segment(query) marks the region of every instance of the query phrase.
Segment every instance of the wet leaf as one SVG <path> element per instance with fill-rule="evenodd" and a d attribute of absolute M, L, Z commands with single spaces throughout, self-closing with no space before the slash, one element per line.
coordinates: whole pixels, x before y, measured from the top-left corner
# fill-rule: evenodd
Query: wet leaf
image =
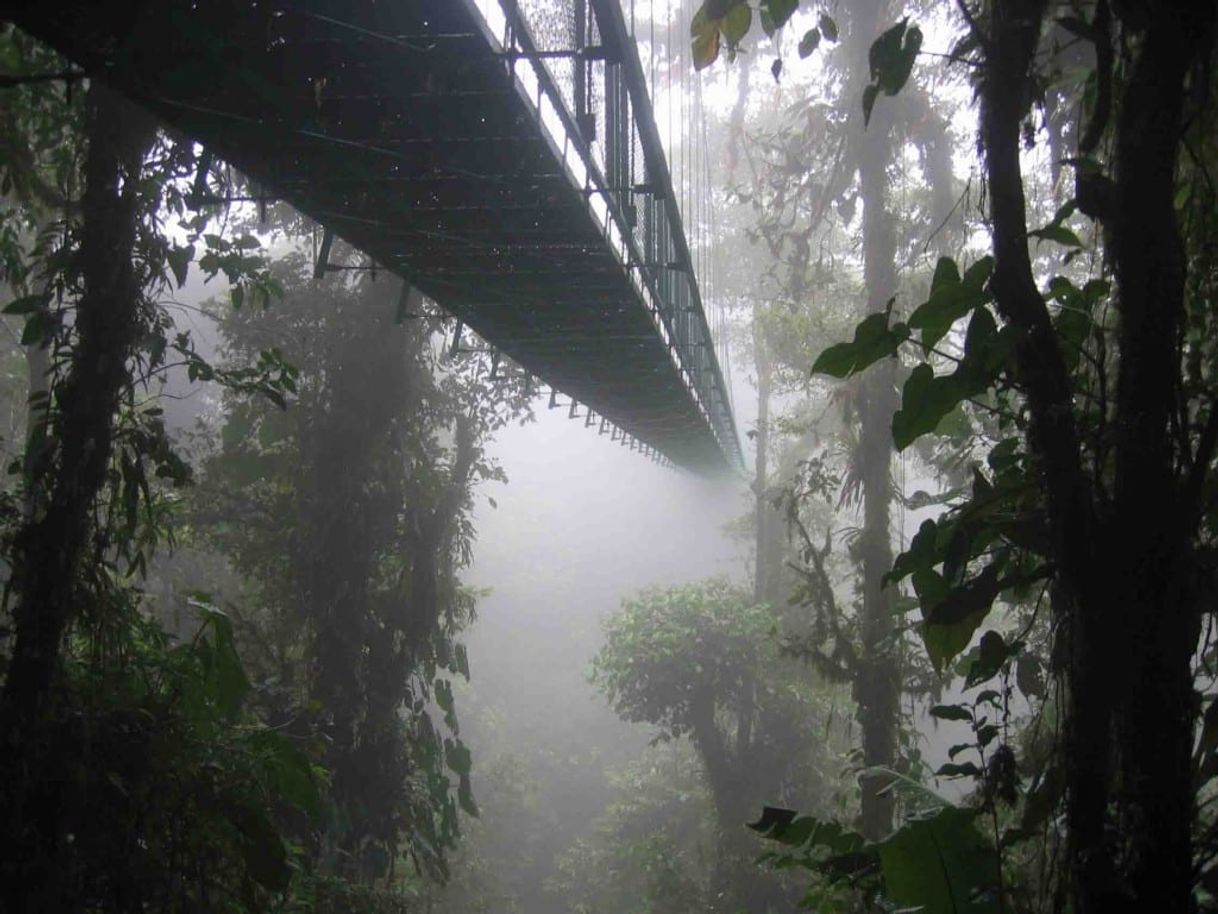
<path fill-rule="evenodd" d="M 708 24 L 706 28 L 692 37 L 691 50 L 695 69 L 702 70 L 714 63 L 718 59 L 720 48 L 720 34 L 717 22 L 712 24 Z"/>
<path fill-rule="evenodd" d="M 175 246 L 166 253 L 166 260 L 173 274 L 179 288 L 183 287 L 186 283 L 190 264 L 193 260 L 195 253 L 194 245 Z"/>
<path fill-rule="evenodd" d="M 962 705 L 956 704 L 949 705 L 941 704 L 932 707 L 929 711 L 930 716 L 942 720 L 972 722 L 972 714 L 968 708 Z"/>
<path fill-rule="evenodd" d="M 977 658 L 970 666 L 966 679 L 966 687 L 975 686 L 992 678 L 1000 672 L 1010 653 L 1004 640 L 999 633 L 991 630 L 986 632 L 981 639 Z"/>
<path fill-rule="evenodd" d="M 741 2 L 731 7 L 723 21 L 721 32 L 724 38 L 732 45 L 738 44 L 748 32 L 752 23 L 752 9 L 745 3 Z"/>
<path fill-rule="evenodd" d="M 897 94 L 907 82 L 923 40 L 919 27 L 908 25 L 908 19 L 887 30 L 873 42 L 869 51 L 869 61 L 872 83 L 864 89 L 863 102 L 865 125 L 869 122 L 875 102 L 880 92 L 892 96 Z"/>
<path fill-rule="evenodd" d="M 17 298 L 3 309 L 3 314 L 14 315 L 26 315 L 45 310 L 49 303 L 49 297 L 45 294 L 35 294 Z"/>
<path fill-rule="evenodd" d="M 763 17 L 768 16 L 772 27 L 767 34 L 771 34 L 775 30 L 783 26 L 797 10 L 799 5 L 799 0 L 761 0 L 761 6 Z"/>
<path fill-rule="evenodd" d="M 889 328 L 889 312 L 880 312 L 868 316 L 856 328 L 852 342 L 837 344 L 828 348 L 821 353 L 814 364 L 812 372 L 843 378 L 860 371 L 882 358 L 893 355 L 901 344 L 909 338 L 909 327 L 903 323 L 898 323 Z"/>
<path fill-rule="evenodd" d="M 798 52 L 801 59 L 805 59 L 811 55 L 816 50 L 820 43 L 821 39 L 821 34 L 818 28 L 812 28 L 806 32 L 800 41 L 798 47 Z"/>
<path fill-rule="evenodd" d="M 911 820 L 879 846 L 886 897 L 901 909 L 916 909 L 922 914 L 986 914 L 997 909 L 995 893 L 989 891 L 995 874 L 994 853 L 974 826 L 976 811 L 964 808 L 944 807 L 931 817 Z"/>

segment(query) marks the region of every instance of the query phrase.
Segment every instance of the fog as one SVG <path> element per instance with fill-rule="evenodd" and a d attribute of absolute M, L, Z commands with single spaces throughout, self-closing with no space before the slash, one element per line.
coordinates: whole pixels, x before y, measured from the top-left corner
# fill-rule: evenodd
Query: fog
<path fill-rule="evenodd" d="M 154 3 L 121 30 L 100 9 L 65 1 L 48 20 L 32 5 L 0 30 L 0 55 L 32 75 L 3 74 L 0 275 L 10 300 L 0 321 L 0 442 L 9 471 L 0 484 L 0 822 L 0 911 L 358 914 L 792 914 L 796 911 L 1049 912 L 1065 908 L 1065 823 L 1085 770 L 1063 780 L 1072 749 L 1157 723 L 1122 687 L 1097 703 L 1098 730 L 1080 725 L 1086 666 L 1062 660 L 1085 589 L 1069 587 L 1055 479 L 1096 485 L 1076 527 L 1089 535 L 1108 510 L 1111 407 L 1126 382 L 1112 383 L 1105 240 L 1060 177 L 1072 143 L 1102 158 L 1110 85 L 1083 140 L 1061 112 L 1083 110 L 1076 45 L 1110 40 L 1108 4 L 1055 37 L 1044 79 L 979 120 L 977 99 L 1002 81 L 972 79 L 1005 35 L 982 36 L 970 2 L 909 14 L 885 0 L 822 4 L 792 0 L 399 0 L 344 4 Z M 1006 195 L 1025 217 L 1007 230 L 1030 302 L 1002 303 L 986 148 L 974 134 L 1010 112 Z M 1218 774 L 1218 715 L 1187 687 L 1185 626 L 1174 642 L 1177 769 Z M 1202 494 L 1218 431 L 1204 399 L 1178 404 L 1181 448 L 1158 463 L 1191 468 L 1187 491 Z M 1093 760 L 1114 808 L 1154 777 L 1143 746 Z M 1041 418 L 1020 313 L 1029 306 L 1051 370 L 1042 390 L 1065 398 Z M 1185 374 L 1153 389 L 1195 391 L 1214 375 L 1201 308 Z M 1044 455 L 1032 429 L 1069 415 L 1072 453 Z M 1218 523 L 1190 515 L 1189 554 L 1208 556 Z M 1111 823 L 1101 808 L 1088 834 L 1138 821 L 1150 806 L 1142 793 Z M 144 58 L 112 50 L 160 39 L 153 25 L 181 43 Z M 1025 118 L 1021 99 L 1039 92 L 1044 118 Z M 240 78 L 192 71 L 222 58 Z"/>
<path fill-rule="evenodd" d="M 480 601 L 477 618 L 465 636 L 473 672 L 471 685 L 461 693 L 462 734 L 475 754 L 474 796 L 489 810 L 503 809 L 491 792 L 504 786 L 480 777 L 479 769 L 508 754 L 520 758 L 535 779 L 543 811 L 531 817 L 497 822 L 485 811 L 476 839 L 488 844 L 479 850 L 510 856 L 512 849 L 531 846 L 524 872 L 500 871 L 504 893 L 532 912 L 567 912 L 563 899 L 545 889 L 543 881 L 556 875 L 556 856 L 578 838 L 587 836 L 609 797 L 608 772 L 642 753 L 655 732 L 620 721 L 588 680 L 589 663 L 602 642 L 601 622 L 628 596 L 645 587 L 670 587 L 713 575 L 745 576 L 748 550 L 723 528 L 750 508 L 742 478 L 713 482 L 655 464 L 569 417 L 565 406 L 550 411 L 541 399 L 535 422 L 501 431 L 489 453 L 507 473 L 508 483 L 483 485 L 474 515 L 478 536 L 468 581 L 489 591 Z"/>

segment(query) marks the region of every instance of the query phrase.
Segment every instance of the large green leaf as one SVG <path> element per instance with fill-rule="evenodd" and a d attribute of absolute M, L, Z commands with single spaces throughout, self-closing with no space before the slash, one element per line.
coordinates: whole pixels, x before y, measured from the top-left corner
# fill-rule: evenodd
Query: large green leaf
<path fill-rule="evenodd" d="M 758 822 L 750 823 L 748 827 L 766 837 L 791 847 L 812 846 L 822 847 L 835 854 L 851 853 L 862 849 L 866 842 L 863 836 L 845 828 L 838 823 L 805 816 L 798 816 L 794 810 L 766 806 Z"/>
<path fill-rule="evenodd" d="M 906 19 L 882 33 L 869 50 L 869 62 L 872 80 L 888 95 L 896 95 L 908 80 L 922 42 L 922 34 L 917 26 L 909 26 Z"/>
<path fill-rule="evenodd" d="M 1066 360 L 1072 368 L 1077 365 L 1084 344 L 1093 328 L 1093 313 L 1097 304 L 1110 293 L 1111 287 L 1107 281 L 1094 279 L 1087 282 L 1082 289 L 1076 288 L 1068 278 L 1056 275 L 1049 282 L 1048 297 L 1059 305 L 1059 310 L 1054 319 L 1054 326 Z"/>
<path fill-rule="evenodd" d="M 43 348 L 54 338 L 61 324 L 55 314 L 47 309 L 29 311 L 19 342 L 24 346 L 37 346 Z"/>
<path fill-rule="evenodd" d="M 250 741 L 260 756 L 278 798 L 313 817 L 319 815 L 321 810 L 321 796 L 318 783 L 318 776 L 308 756 L 298 748 L 290 738 L 281 733 L 270 730 L 261 730 L 251 734 Z"/>
<path fill-rule="evenodd" d="M 936 376 L 930 364 L 922 363 L 913 369 L 903 388 L 901 408 L 892 416 L 892 430 L 894 446 L 899 450 L 903 450 L 919 437 L 934 431 L 944 417 L 964 399 L 964 391 L 956 375 Z"/>
<path fill-rule="evenodd" d="M 825 374 L 839 378 L 844 378 L 861 371 L 880 359 L 895 354 L 899 346 L 909 338 L 910 332 L 908 325 L 899 322 L 890 328 L 888 324 L 889 312 L 878 312 L 870 315 L 857 325 L 852 342 L 832 345 L 820 353 L 811 372 Z"/>
<path fill-rule="evenodd" d="M 869 123 L 874 104 L 880 92 L 892 96 L 896 95 L 908 80 L 922 43 L 922 34 L 918 26 L 909 26 L 906 19 L 883 33 L 872 45 L 869 52 L 869 60 L 872 82 L 864 92 L 863 103 L 865 123 Z"/>
<path fill-rule="evenodd" d="M 188 277 L 189 266 L 195 255 L 195 249 L 193 245 L 175 246 L 169 248 L 166 253 L 166 262 L 173 274 L 179 289 L 184 286 Z"/>
<path fill-rule="evenodd" d="M 50 301 L 49 295 L 42 293 L 19 297 L 5 306 L 2 313 L 10 315 L 26 315 L 46 310 Z"/>
<path fill-rule="evenodd" d="M 695 69 L 700 70 L 712 65 L 719 56 L 720 47 L 721 27 L 723 23 L 722 16 L 711 16 L 707 11 L 709 1 L 695 15 L 691 23 L 691 52 Z"/>
<path fill-rule="evenodd" d="M 460 742 L 446 741 L 445 746 L 445 759 L 449 768 L 460 777 L 468 776 L 472 768 L 472 756 L 470 750 Z"/>
<path fill-rule="evenodd" d="M 940 704 L 932 707 L 929 711 L 930 716 L 940 720 L 959 721 L 971 723 L 973 719 L 972 713 L 965 706 L 958 704 Z"/>
<path fill-rule="evenodd" d="M 761 0 L 761 7 L 763 19 L 763 25 L 768 25 L 767 34 L 771 33 L 785 24 L 797 10 L 799 5 L 799 0 Z"/>
<path fill-rule="evenodd" d="M 886 897 L 901 909 L 915 909 L 921 914 L 986 914 L 997 909 L 995 886 L 998 865 L 994 854 L 974 826 L 975 810 L 946 806 L 927 818 L 911 820 L 879 846 Z"/>
<path fill-rule="evenodd" d="M 204 600 L 192 598 L 187 603 L 204 617 L 204 632 L 195 645 L 203 672 L 202 693 L 219 713 L 227 717 L 235 717 L 250 686 L 235 646 L 231 621 L 225 613 Z"/>
<path fill-rule="evenodd" d="M 923 620 L 919 630 L 928 654 L 936 671 L 942 673 L 955 657 L 967 648 L 977 630 L 987 617 L 998 594 L 1010 584 L 1010 580 L 999 576 L 997 565 L 991 564 L 974 578 L 960 585 L 950 588 L 942 598 L 928 602 L 919 592 L 922 605 Z"/>
<path fill-rule="evenodd" d="M 934 432 L 942 420 L 963 401 L 976 397 L 991 387 L 1003 370 L 1017 338 L 1018 329 L 1010 324 L 999 330 L 988 307 L 972 305 L 973 313 L 965 339 L 964 354 L 955 371 L 948 375 L 936 376 L 931 366 L 926 363 L 916 366 L 903 387 L 901 408 L 894 414 L 892 422 L 894 446 L 901 451 L 922 435 Z"/>
<path fill-rule="evenodd" d="M 732 45 L 738 44 L 748 32 L 752 23 L 752 10 L 745 2 L 739 2 L 731 7 L 724 18 L 721 28 L 721 32 L 724 38 Z"/>
<path fill-rule="evenodd" d="M 884 583 L 899 582 L 919 569 L 931 569 L 941 561 L 938 544 L 939 536 L 939 527 L 935 520 L 927 519 L 922 523 L 912 539 L 908 548 L 896 558 L 892 571 L 884 578 Z"/>
<path fill-rule="evenodd" d="M 819 45 L 821 40 L 821 34 L 818 28 L 812 28 L 805 33 L 798 45 L 798 53 L 801 59 L 805 59 L 813 53 Z"/>
<path fill-rule="evenodd" d="M 985 287 L 993 267 L 993 257 L 984 257 L 969 267 L 962 279 L 952 258 L 943 257 L 937 264 L 928 300 L 914 311 L 909 320 L 910 328 L 922 330 L 922 344 L 929 349 L 934 347 L 948 331 L 954 322 L 976 308 L 989 302 L 991 298 Z"/>
<path fill-rule="evenodd" d="M 982 636 L 975 659 L 970 663 L 966 676 L 965 688 L 971 688 L 996 676 L 1003 668 L 1007 660 L 1019 654 L 1022 645 L 1018 641 L 1008 645 L 1000 633 L 990 630 Z"/>
<path fill-rule="evenodd" d="M 779 867 L 799 866 L 832 883 L 847 879 L 854 887 L 867 886 L 868 891 L 880 891 L 893 908 L 924 914 L 988 914 L 996 909 L 995 878 L 997 874 L 997 857 L 974 826 L 975 810 L 935 804 L 933 812 L 911 820 L 891 836 L 878 843 L 867 843 L 862 836 L 835 823 L 795 815 L 795 811 L 766 807 L 760 821 L 750 827 L 787 848 L 763 858 Z"/>
<path fill-rule="evenodd" d="M 232 819 L 241 836 L 241 849 L 247 872 L 252 879 L 272 892 L 283 892 L 290 884 L 292 872 L 283 840 L 264 810 L 248 806 L 242 806 L 234 811 Z"/>

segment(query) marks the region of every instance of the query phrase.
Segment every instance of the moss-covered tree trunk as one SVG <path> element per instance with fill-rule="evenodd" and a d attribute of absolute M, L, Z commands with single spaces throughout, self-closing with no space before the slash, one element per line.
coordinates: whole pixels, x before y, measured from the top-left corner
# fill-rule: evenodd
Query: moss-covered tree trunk
<path fill-rule="evenodd" d="M 863 741 L 863 761 L 866 768 L 891 767 L 895 760 L 899 683 L 895 653 L 891 595 L 882 582 L 893 563 L 890 507 L 893 500 L 891 461 L 893 449 L 891 421 L 895 406 L 895 360 L 885 359 L 863 378 L 860 401 L 859 462 L 863 496 L 863 530 L 859 548 L 862 570 L 861 654 L 855 690 Z M 863 134 L 857 143 L 863 234 L 865 313 L 883 311 L 897 292 L 894 220 L 887 207 L 888 170 L 893 156 L 893 107 L 880 100 L 866 128 L 857 120 Z M 862 87 L 869 79 L 868 48 L 884 27 L 885 0 L 862 0 L 851 7 L 851 85 Z M 893 801 L 884 776 L 865 775 L 862 779 L 861 827 L 867 837 L 878 840 L 893 828 Z M 861 96 L 861 90 L 850 94 L 851 105 Z"/>
<path fill-rule="evenodd" d="M 996 259 L 992 288 L 1002 316 L 1023 332 L 1015 363 L 1031 414 L 1030 444 L 1041 466 L 1063 599 L 1057 601 L 1067 660 L 1068 698 L 1065 741 L 1069 873 L 1077 914 L 1147 910 L 1186 911 L 1192 908 L 1194 788 L 1190 764 L 1197 707 L 1191 666 L 1199 635 L 1198 582 L 1204 572 L 1194 551 L 1200 486 L 1208 472 L 1218 425 L 1211 419 L 1196 447 L 1176 435 L 1186 263 L 1173 200 L 1189 75 L 1201 79 L 1214 37 L 1214 4 L 1170 3 L 1122 4 L 1116 8 L 1128 59 L 1115 127 L 1116 153 L 1112 180 L 1094 177 L 1083 208 L 1104 222 L 1117 285 L 1119 365 L 1115 393 L 1112 480 L 1093 479 L 1083 464 L 1071 384 L 1028 255 L 1026 206 L 1019 159 L 1035 56 L 1048 9 L 1045 0 L 999 0 L 991 5 L 982 88 L 982 129 Z"/>
<path fill-rule="evenodd" d="M 141 332 L 142 281 L 135 259 L 142 203 L 140 182 L 145 156 L 155 137 L 154 125 L 144 116 L 95 83 L 87 100 L 87 153 L 77 269 L 81 291 L 75 314 L 75 342 L 66 379 L 54 395 L 50 445 L 41 453 L 30 482 L 38 496 L 16 538 L 10 593 L 13 601 L 14 644 L 0 705 L 0 755 L 4 756 L 1 815 L 7 859 L 22 861 L 23 877 L 7 879 L 8 910 L 21 911 L 34 904 L 53 883 L 58 843 L 66 838 L 58 833 L 55 785 L 40 784 L 40 760 L 48 749 L 45 723 L 52 717 L 65 635 L 82 608 L 78 590 L 80 566 L 94 533 L 93 512 L 104 485 L 113 443 L 114 417 L 130 378 L 128 360 Z"/>

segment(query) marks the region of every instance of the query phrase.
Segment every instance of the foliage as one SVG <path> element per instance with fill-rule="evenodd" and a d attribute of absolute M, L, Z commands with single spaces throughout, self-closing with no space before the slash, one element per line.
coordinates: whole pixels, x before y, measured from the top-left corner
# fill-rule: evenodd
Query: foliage
<path fill-rule="evenodd" d="M 289 914 L 413 914 L 420 909 L 417 901 L 395 890 L 369 886 L 336 877 L 311 873 L 302 877 L 294 888 L 287 905 L 283 910 Z"/>
<path fill-rule="evenodd" d="M 1202 252 L 1213 227 L 1189 215 L 1199 187 L 1213 193 L 1190 145 L 1198 123 L 1212 123 L 1209 89 L 1215 24 L 1210 6 L 1187 16 L 1094 3 L 1061 25 L 1095 50 L 1084 113 L 1073 127 L 1075 190 L 1046 225 L 1037 228 L 1025 197 L 1024 150 L 1036 141 L 1029 107 L 1045 100 L 1040 55 L 1050 5 L 1038 1 L 959 6 L 966 34 L 957 51 L 973 67 L 980 104 L 980 145 L 989 193 L 993 253 L 962 274 L 953 259 L 940 259 L 927 300 L 904 322 L 888 327 L 891 308 L 860 323 L 853 341 L 826 350 L 815 367 L 834 376 L 849 376 L 879 362 L 889 372 L 899 349 L 912 360 L 892 424 L 893 441 L 901 449 L 944 429 L 948 416 L 962 416 L 968 429 L 996 435 L 986 466 L 974 463 L 972 484 L 942 519 L 926 521 L 888 580 L 912 582 L 922 613 L 921 633 L 931 661 L 942 670 L 967 647 L 998 601 L 1027 598 L 1033 585 L 1048 581 L 1066 695 L 1064 776 L 1069 886 L 1077 909 L 1189 905 L 1198 879 L 1191 826 L 1198 797 L 1188 770 L 1196 732 L 1196 653 L 1209 594 L 1208 529 L 1209 503 L 1196 501 L 1208 487 L 1214 456 L 1213 385 L 1189 383 L 1207 357 L 1189 343 L 1185 327 L 1209 321 L 1211 264 Z M 904 85 L 921 39 L 903 24 L 882 34 L 871 47 L 872 82 L 863 97 L 868 113 L 881 89 L 890 95 Z M 983 635 L 968 677 L 975 682 L 1018 663 L 1021 646 L 992 631 Z M 997 730 L 976 709 L 990 698 L 984 691 L 972 709 L 940 706 L 931 713 L 970 720 L 982 752 Z M 953 764 L 945 767 L 980 778 L 991 792 L 998 770 L 1014 770 L 1014 751 L 1000 744 L 986 768 Z M 1078 270 L 1078 256 L 1089 248 L 1078 213 L 1097 222 L 1093 270 Z M 1114 679 L 1113 658 L 1129 666 Z"/>
<path fill-rule="evenodd" d="M 880 896 L 903 909 L 912 909 L 932 914 L 953 914 L 997 911 L 997 857 L 973 825 L 978 812 L 939 802 L 908 818 L 902 827 L 879 842 L 870 842 L 835 823 L 797 815 L 790 810 L 766 807 L 760 820 L 751 827 L 785 848 L 766 854 L 764 860 L 779 868 L 798 866 L 820 877 L 803 901 L 804 906 L 823 911 L 846 910 L 853 895 Z"/>
<path fill-rule="evenodd" d="M 652 591 L 624 603 L 623 610 L 607 621 L 605 644 L 593 662 L 593 678 L 620 716 L 629 721 L 651 723 L 670 739 L 687 735 L 697 724 L 699 715 L 709 706 L 739 707 L 757 669 L 776 657 L 776 646 L 769 637 L 777 625 L 772 611 L 764 605 L 751 605 L 743 593 L 722 579 L 663 591 Z"/>
<path fill-rule="evenodd" d="M 562 854 L 552 889 L 563 897 L 570 909 L 581 914 L 610 914 L 615 911 L 636 914 L 685 914 L 716 909 L 710 891 L 714 838 L 713 804 L 699 775 L 697 759 L 687 743 L 677 742 L 655 747 L 611 776 L 614 796 L 594 824 L 591 836 L 580 840 Z"/>
<path fill-rule="evenodd" d="M 829 695 L 807 679 L 804 669 L 782 654 L 778 634 L 783 617 L 724 580 L 716 579 L 671 589 L 646 591 L 605 622 L 605 643 L 593 662 L 592 677 L 624 720 L 649 723 L 658 729 L 660 742 L 687 737 L 698 754 L 713 806 L 718 833 L 712 889 L 733 905 L 748 899 L 774 905 L 786 903 L 787 889 L 772 879 L 759 879 L 747 864 L 756 851 L 741 828 L 760 798 L 797 798 L 815 808 L 833 809 L 834 758 Z M 817 740 L 813 733 L 824 733 L 829 739 Z"/>
<path fill-rule="evenodd" d="M 65 842 L 57 855 L 57 879 L 53 894 L 41 893 L 66 910 L 141 909 L 171 911 L 200 910 L 232 911 L 263 910 L 286 889 L 300 865 L 300 851 L 281 836 L 289 824 L 319 813 L 324 776 L 309 759 L 310 746 L 264 726 L 245 709 L 250 686 L 234 644 L 230 619 L 200 599 L 195 604 L 202 621 L 192 639 L 178 643 L 138 611 L 136 591 L 117 584 L 108 596 L 124 624 L 111 627 L 109 646 L 101 653 L 92 638 L 74 637 L 65 658 L 65 690 L 76 712 L 56 720 L 44 734 L 50 752 L 30 803 L 62 803 L 59 825 Z"/>
<path fill-rule="evenodd" d="M 891 440 L 901 450 L 935 437 L 957 448 L 956 465 L 972 478 L 953 480 L 946 514 L 925 522 L 886 579 L 890 588 L 908 581 L 916 595 L 924 650 L 938 673 L 958 668 L 972 687 L 1001 675 L 1001 689 L 984 689 L 972 702 L 932 707 L 932 716 L 969 723 L 974 735 L 979 761 L 945 764 L 940 774 L 975 778 L 1004 855 L 1036 829 L 1021 827 L 998 839 L 997 797 L 1018 802 L 1021 764 L 1006 737 L 1011 674 L 1030 700 L 1046 696 L 1040 662 L 1022 639 L 983 628 L 998 606 L 1046 602 L 1055 628 L 1054 670 L 1064 682 L 1064 744 L 1059 766 L 1032 775 L 1024 817 L 1040 824 L 1055 804 L 1064 810 L 1066 865 L 1043 876 L 1069 886 L 1077 910 L 1188 907 L 1203 869 L 1191 850 L 1199 795 L 1190 767 L 1198 725 L 1202 619 L 1209 613 L 1210 535 L 1208 492 L 1217 437 L 1207 351 L 1185 328 L 1210 324 L 1212 222 L 1191 210 L 1199 195 L 1213 195 L 1207 164 L 1194 145 L 1212 125 L 1213 8 L 1189 13 L 1097 3 L 1076 4 L 1055 25 L 1056 5 L 1017 1 L 957 5 L 964 36 L 948 56 L 967 63 L 979 100 L 981 165 L 987 182 L 987 230 L 994 250 L 962 272 L 954 258 L 941 257 L 926 295 L 906 320 L 894 319 L 895 301 L 876 300 L 851 341 L 826 348 L 813 370 L 845 379 L 872 368 L 848 390 L 875 391 L 901 379 L 901 403 L 892 418 Z M 868 56 L 870 83 L 859 88 L 867 120 L 879 95 L 904 89 L 920 51 L 922 34 L 906 20 L 878 34 Z M 1028 153 L 1037 143 L 1042 105 L 1058 205 L 1046 223 L 1028 203 Z M 1061 165 L 1074 168 L 1074 192 L 1062 191 Z M 1085 78 L 1062 79 L 1073 65 Z"/>
<path fill-rule="evenodd" d="M 218 611 L 207 600 L 191 598 L 204 626 L 182 644 L 159 627 L 171 608 L 139 588 L 154 560 L 181 537 L 198 546 L 197 495 L 190 516 L 182 512 L 194 473 L 167 426 L 161 392 L 207 382 L 216 384 L 240 419 L 259 422 L 262 449 L 283 454 L 286 429 L 309 435 L 285 410 L 304 396 L 301 374 L 278 346 L 246 345 L 224 365 L 213 364 L 171 319 L 165 302 L 197 272 L 206 280 L 224 277 L 233 309 L 268 308 L 284 291 L 256 236 L 221 225 L 217 208 L 200 209 L 189 184 L 201 181 L 195 147 L 157 132 L 151 122 L 97 85 L 81 93 L 68 83 L 37 79 L 5 91 L 0 116 L 9 127 L 0 161 L 4 192 L 15 200 L 0 219 L 0 263 L 13 295 L 3 313 L 23 325 L 10 354 L 28 367 L 29 410 L 9 423 L 16 491 L 2 493 L 4 559 L 10 569 L 0 641 L 4 791 L 3 905 L 16 910 L 264 910 L 289 898 L 312 909 L 375 902 L 375 897 L 314 875 L 292 888 L 293 879 L 319 865 L 318 834 L 350 834 L 352 814 L 381 819 L 361 826 L 359 856 L 377 874 L 392 866 L 399 833 L 409 830 L 408 853 L 436 872 L 454 838 L 458 805 L 473 813 L 469 751 L 459 742 L 448 674 L 469 675 L 464 653 L 450 634 L 471 612 L 472 599 L 449 572 L 468 557 L 468 483 L 496 474 L 472 449 L 449 462 L 435 426 L 417 438 L 398 469 L 420 493 L 404 516 L 400 554 L 370 556 L 375 576 L 408 591 L 415 637 L 376 658 L 385 677 L 410 680 L 409 692 L 378 690 L 360 744 L 335 753 L 324 727 L 307 727 L 308 718 L 342 711 L 287 699 L 261 666 L 250 676 L 237 652 L 236 617 L 244 652 L 251 632 L 244 610 Z M 474 371 L 453 371 L 429 387 L 429 331 L 415 333 L 420 401 L 459 425 L 470 410 L 470 447 L 515 411 L 468 409 L 482 389 Z M 14 68 L 67 72 L 61 61 L 9 28 L 0 37 L 0 55 Z M 373 769 L 395 780 L 394 788 L 352 809 L 349 790 Z M 236 423 L 224 434 L 226 449 L 238 449 L 243 437 Z M 452 491 L 437 483 L 451 462 Z M 26 398 L 15 384 L 12 413 Z M 433 700 L 445 730 L 429 717 Z"/>
<path fill-rule="evenodd" d="M 347 282 L 315 283 L 298 255 L 281 262 L 277 275 L 289 307 L 272 311 L 241 311 L 222 324 L 231 358 L 242 360 L 269 335 L 279 340 L 286 357 L 303 366 L 289 411 L 229 397 L 218 450 L 209 459 L 194 518 L 200 541 L 213 543 L 245 578 L 250 607 L 244 616 L 248 638 L 264 647 L 274 702 L 282 713 L 299 713 L 301 727 L 325 738 L 334 775 L 333 808 L 317 851 L 325 869 L 365 880 L 391 878 L 401 857 L 432 878 L 443 879 L 459 833 L 458 810 L 477 815 L 471 784 L 471 754 L 460 738 L 452 681 L 471 672 L 457 634 L 473 617 L 474 598 L 456 576 L 469 557 L 471 488 L 499 473 L 481 454 L 487 434 L 525 407 L 522 380 L 491 389 L 479 375 L 480 363 L 440 364 L 432 334 L 439 325 L 412 296 L 409 319 L 399 319 L 409 293 L 396 282 L 366 273 Z"/>

